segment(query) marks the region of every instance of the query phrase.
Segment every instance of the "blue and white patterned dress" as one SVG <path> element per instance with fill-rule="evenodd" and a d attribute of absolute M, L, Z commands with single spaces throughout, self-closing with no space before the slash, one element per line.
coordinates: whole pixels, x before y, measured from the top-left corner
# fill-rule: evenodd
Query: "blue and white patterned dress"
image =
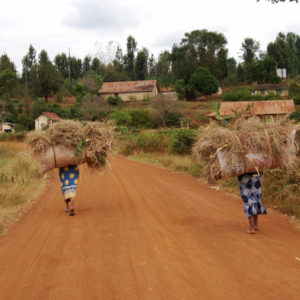
<path fill-rule="evenodd" d="M 262 172 L 260 176 L 255 176 L 256 173 L 249 173 L 238 176 L 238 179 L 240 194 L 244 203 L 244 210 L 248 218 L 254 215 L 263 214 L 267 214 L 267 210 L 265 208 L 262 204 L 261 200 Z"/>
<path fill-rule="evenodd" d="M 76 194 L 77 183 L 79 176 L 79 168 L 76 166 L 70 166 L 68 167 L 63 167 L 59 168 L 59 176 L 61 183 L 61 187 L 62 193 L 65 199 L 75 198 Z"/>

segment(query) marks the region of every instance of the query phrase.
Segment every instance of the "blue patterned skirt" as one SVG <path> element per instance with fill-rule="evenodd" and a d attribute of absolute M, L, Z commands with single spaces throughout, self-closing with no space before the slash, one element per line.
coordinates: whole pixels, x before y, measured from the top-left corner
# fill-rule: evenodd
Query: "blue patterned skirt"
<path fill-rule="evenodd" d="M 68 166 L 70 167 L 65 167 L 59 168 L 59 176 L 61 183 L 61 187 L 62 193 L 65 199 L 69 199 L 75 197 L 76 195 L 76 191 L 77 183 L 79 176 L 79 168 L 76 166 Z"/>
<path fill-rule="evenodd" d="M 261 193 L 262 179 L 262 175 L 257 176 L 253 176 L 256 174 L 254 173 L 247 173 L 249 174 L 245 174 L 238 176 L 238 179 L 240 194 L 244 203 L 244 210 L 248 218 L 254 215 L 262 214 L 266 214 L 267 212 L 261 201 Z"/>

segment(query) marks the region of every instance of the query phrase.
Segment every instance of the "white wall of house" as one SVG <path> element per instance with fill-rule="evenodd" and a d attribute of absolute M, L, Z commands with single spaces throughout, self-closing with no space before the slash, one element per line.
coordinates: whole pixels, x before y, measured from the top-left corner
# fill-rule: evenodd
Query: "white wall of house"
<path fill-rule="evenodd" d="M 9 124 L 3 123 L 0 127 L 0 132 L 10 132 L 14 133 L 15 131 L 13 126 Z"/>
<path fill-rule="evenodd" d="M 141 92 L 123 93 L 118 93 L 117 95 L 124 101 L 141 101 L 146 98 L 151 98 L 155 96 L 158 92 L 156 88 L 151 92 Z M 114 94 L 102 94 L 105 98 L 106 99 L 110 96 L 114 97 L 116 95 Z"/>
<path fill-rule="evenodd" d="M 264 89 L 260 90 L 254 90 L 254 94 L 257 95 L 264 95 L 271 94 L 283 96 L 288 96 L 288 90 L 281 89 L 275 90 L 277 89 L 272 90 L 270 89 Z"/>

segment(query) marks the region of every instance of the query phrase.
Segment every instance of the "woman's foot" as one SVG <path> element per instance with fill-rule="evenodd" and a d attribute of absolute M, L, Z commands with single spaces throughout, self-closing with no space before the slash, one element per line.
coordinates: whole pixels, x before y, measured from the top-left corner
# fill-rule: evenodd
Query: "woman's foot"
<path fill-rule="evenodd" d="M 247 230 L 247 233 L 250 234 L 255 234 L 256 232 L 254 228 L 251 228 Z"/>
<path fill-rule="evenodd" d="M 64 212 L 69 212 L 69 208 L 66 207 L 64 210 Z"/>
<path fill-rule="evenodd" d="M 74 216 L 75 215 L 74 210 L 75 209 L 70 209 L 68 213 L 69 216 Z"/>

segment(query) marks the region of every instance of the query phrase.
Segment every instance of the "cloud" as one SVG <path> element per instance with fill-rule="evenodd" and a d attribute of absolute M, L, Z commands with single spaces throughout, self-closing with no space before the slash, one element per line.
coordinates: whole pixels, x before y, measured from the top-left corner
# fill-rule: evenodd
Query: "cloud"
<path fill-rule="evenodd" d="M 91 29 L 116 30 L 120 31 L 129 27 L 135 27 L 139 24 L 139 19 L 138 14 L 132 6 L 126 5 L 116 1 L 111 1 L 107 0 L 97 1 L 92 0 L 84 1 L 75 0 L 68 13 L 65 17 L 63 23 L 68 26 L 77 28 L 82 29 Z"/>

